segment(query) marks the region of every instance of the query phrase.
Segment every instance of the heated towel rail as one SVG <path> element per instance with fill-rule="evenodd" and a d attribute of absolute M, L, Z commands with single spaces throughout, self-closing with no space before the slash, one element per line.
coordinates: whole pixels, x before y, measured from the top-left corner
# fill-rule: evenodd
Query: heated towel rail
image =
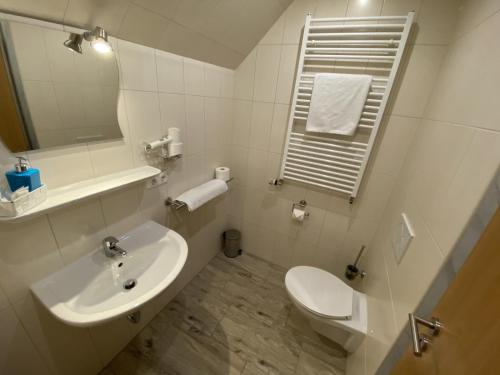
<path fill-rule="evenodd" d="M 374 143 L 393 84 L 395 80 L 414 17 L 414 11 L 404 16 L 362 17 L 352 18 L 316 18 L 306 17 L 297 69 L 284 152 L 278 183 L 287 180 L 308 184 L 342 193 L 348 195 L 351 203 L 357 195 Z M 372 84 L 355 134 L 350 137 L 318 133 L 307 133 L 305 129 L 315 74 L 321 72 L 329 72 L 373 75 Z"/>

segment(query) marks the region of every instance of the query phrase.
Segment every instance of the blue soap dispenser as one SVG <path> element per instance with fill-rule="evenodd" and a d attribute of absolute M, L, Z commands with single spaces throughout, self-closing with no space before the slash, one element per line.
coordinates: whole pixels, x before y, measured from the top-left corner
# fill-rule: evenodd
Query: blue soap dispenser
<path fill-rule="evenodd" d="M 13 192 L 24 186 L 28 187 L 30 192 L 40 187 L 41 186 L 40 171 L 34 168 L 30 168 L 27 160 L 23 157 L 17 157 L 19 162 L 15 165 L 15 169 L 10 171 L 6 172 L 6 177 L 10 188 L 12 192 Z"/>

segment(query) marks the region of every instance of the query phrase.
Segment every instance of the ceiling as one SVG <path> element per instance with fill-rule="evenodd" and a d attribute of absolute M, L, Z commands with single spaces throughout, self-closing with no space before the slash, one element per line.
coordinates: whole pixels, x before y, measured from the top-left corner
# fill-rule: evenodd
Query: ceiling
<path fill-rule="evenodd" d="M 13 13 L 75 26 L 91 30 L 96 24 L 106 29 L 111 35 L 127 40 L 229 68 L 236 68 L 293 0 L 0 0 L 0 9 L 5 12 Z"/>

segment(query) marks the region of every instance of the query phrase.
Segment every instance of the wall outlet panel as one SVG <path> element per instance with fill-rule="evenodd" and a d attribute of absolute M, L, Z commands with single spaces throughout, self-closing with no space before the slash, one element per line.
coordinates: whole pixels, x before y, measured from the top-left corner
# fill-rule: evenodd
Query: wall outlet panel
<path fill-rule="evenodd" d="M 149 189 L 162 185 L 166 183 L 168 179 L 166 170 L 161 172 L 161 173 L 147 180 L 146 184 L 146 188 Z"/>
<path fill-rule="evenodd" d="M 394 230 L 392 242 L 394 255 L 398 265 L 401 261 L 410 245 L 411 242 L 415 236 L 415 234 L 408 217 L 405 213 L 402 213 L 399 221 Z"/>

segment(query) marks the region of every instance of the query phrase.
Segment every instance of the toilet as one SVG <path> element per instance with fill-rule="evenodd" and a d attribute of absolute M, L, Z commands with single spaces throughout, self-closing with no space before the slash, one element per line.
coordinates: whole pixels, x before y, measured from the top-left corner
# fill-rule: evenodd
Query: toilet
<path fill-rule="evenodd" d="M 318 333 L 340 344 L 349 352 L 355 351 L 361 343 L 366 334 L 367 328 L 367 312 L 366 295 L 356 291 L 331 273 L 318 268 L 307 266 L 298 266 L 290 269 L 286 274 L 285 281 L 286 289 L 292 301 L 299 311 L 308 318 L 313 329 Z"/>

